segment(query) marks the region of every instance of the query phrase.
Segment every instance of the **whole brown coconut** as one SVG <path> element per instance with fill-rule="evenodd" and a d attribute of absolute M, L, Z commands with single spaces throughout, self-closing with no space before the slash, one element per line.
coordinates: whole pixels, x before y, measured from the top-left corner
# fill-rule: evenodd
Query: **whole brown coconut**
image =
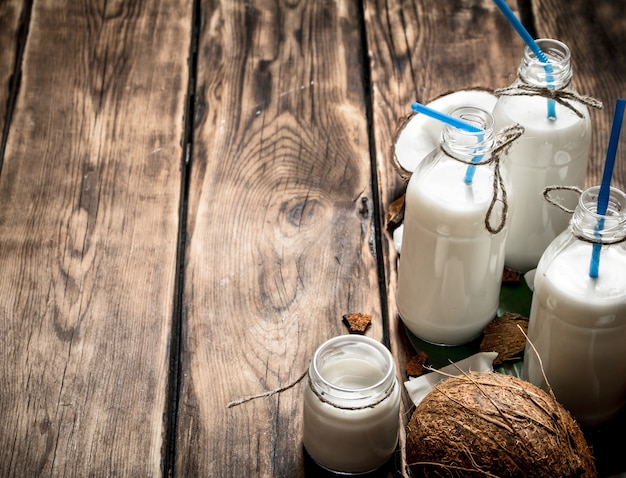
<path fill-rule="evenodd" d="M 414 411 L 407 428 L 407 461 L 414 476 L 473 477 L 593 477 L 597 475 L 591 452 L 579 427 L 566 410 L 549 394 L 529 383 L 515 377 L 494 373 L 479 373 L 473 372 L 444 380 L 429 393 Z"/>

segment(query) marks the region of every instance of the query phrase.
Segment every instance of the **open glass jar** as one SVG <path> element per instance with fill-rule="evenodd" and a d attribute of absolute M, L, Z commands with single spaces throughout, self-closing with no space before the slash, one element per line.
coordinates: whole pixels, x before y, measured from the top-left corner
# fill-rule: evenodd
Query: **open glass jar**
<path fill-rule="evenodd" d="M 303 444 L 312 459 L 320 466 L 334 472 L 346 474 L 358 474 L 370 472 L 379 468 L 391 457 L 397 446 L 399 427 L 400 388 L 396 376 L 394 362 L 390 351 L 380 343 L 368 337 L 357 335 L 345 335 L 333 338 L 322 344 L 315 352 L 309 367 L 308 382 L 304 395 L 304 427 Z"/>

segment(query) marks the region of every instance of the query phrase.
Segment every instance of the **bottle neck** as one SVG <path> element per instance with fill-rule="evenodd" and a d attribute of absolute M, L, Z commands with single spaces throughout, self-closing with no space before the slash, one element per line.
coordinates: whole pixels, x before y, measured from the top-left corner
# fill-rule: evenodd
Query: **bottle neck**
<path fill-rule="evenodd" d="M 455 158 L 465 161 L 482 162 L 482 158 L 490 154 L 495 144 L 494 123 L 493 116 L 488 112 L 480 108 L 467 106 L 463 106 L 450 111 L 450 116 L 457 118 L 478 128 L 481 131 L 475 132 L 466 131 L 452 126 L 446 125 L 443 129 L 441 139 L 441 147 L 447 154 Z"/>
<path fill-rule="evenodd" d="M 547 58 L 548 62 L 543 62 L 538 59 L 528 46 L 525 47 L 523 56 L 518 71 L 519 76 L 523 82 L 536 87 L 547 87 L 557 89 L 562 89 L 566 87 L 570 84 L 572 77 L 571 56 L 569 48 L 563 43 L 559 41 L 551 39 L 540 39 L 536 42 Z"/>
<path fill-rule="evenodd" d="M 583 240 L 605 245 L 618 243 L 626 240 L 626 193 L 611 187 L 608 202 L 606 214 L 598 214 L 597 210 L 600 187 L 595 186 L 583 191 L 571 220 L 570 225 L 573 235 Z"/>

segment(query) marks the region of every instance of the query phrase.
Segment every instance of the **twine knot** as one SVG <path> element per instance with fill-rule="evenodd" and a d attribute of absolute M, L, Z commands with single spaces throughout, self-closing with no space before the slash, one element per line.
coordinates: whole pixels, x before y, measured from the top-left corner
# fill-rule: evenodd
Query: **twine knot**
<path fill-rule="evenodd" d="M 567 108 L 573 112 L 580 118 L 584 117 L 582 113 L 574 106 L 574 102 L 582 105 L 599 109 L 603 108 L 602 102 L 592 97 L 580 94 L 570 88 L 570 81 L 563 88 L 550 88 L 546 86 L 539 86 L 531 85 L 518 75 L 517 80 L 511 86 L 495 90 L 494 95 L 498 97 L 503 96 L 540 96 L 549 99 L 551 99 Z"/>
<path fill-rule="evenodd" d="M 508 204 L 507 195 L 503 178 L 500 170 L 501 156 L 508 153 L 509 149 L 516 140 L 521 137 L 525 130 L 520 124 L 515 124 L 504 128 L 497 133 L 495 140 L 495 145 L 488 159 L 478 162 L 469 161 L 452 156 L 443 149 L 444 153 L 451 158 L 468 165 L 477 166 L 494 163 L 493 191 L 492 198 L 485 217 L 485 228 L 492 234 L 496 234 L 503 230 L 508 216 Z M 502 203 L 502 211 L 500 221 L 496 227 L 492 226 L 491 219 L 495 207 L 498 202 Z"/>
<path fill-rule="evenodd" d="M 507 154 L 513 143 L 522 136 L 525 130 L 521 125 L 515 124 L 502 129 L 496 136 L 496 145 L 491 154 L 491 160 L 494 164 L 493 196 L 485 218 L 485 225 L 488 231 L 492 234 L 496 234 L 504 228 L 508 213 L 508 206 L 507 195 L 504 183 L 500 169 L 501 157 L 503 154 Z M 492 228 L 490 219 L 497 201 L 502 201 L 502 212 L 500 222 L 496 228 Z"/>

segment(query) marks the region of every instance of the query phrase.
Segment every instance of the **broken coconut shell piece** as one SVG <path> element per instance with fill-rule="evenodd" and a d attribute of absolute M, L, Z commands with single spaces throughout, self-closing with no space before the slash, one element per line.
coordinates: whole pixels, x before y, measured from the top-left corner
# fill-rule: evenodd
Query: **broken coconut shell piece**
<path fill-rule="evenodd" d="M 528 325 L 528 318 L 516 313 L 505 313 L 488 324 L 479 348 L 480 352 L 497 352 L 498 354 L 493 363 L 497 365 L 509 360 L 520 358 L 524 350 L 526 341 L 526 336 Z"/>
<path fill-rule="evenodd" d="M 513 271 L 509 269 L 505 268 L 503 272 L 502 283 L 504 285 L 512 287 L 518 287 L 521 283 L 521 273 Z"/>
<path fill-rule="evenodd" d="M 398 174 L 407 181 L 420 162 L 439 145 L 441 135 L 444 125 L 441 121 L 419 113 L 400 118 L 395 132 L 391 154 L 392 162 Z M 442 113 L 447 114 L 458 106 L 475 106 L 490 112 L 494 109 L 497 99 L 491 88 L 484 88 L 478 87 L 443 94 L 425 105 Z"/>
<path fill-rule="evenodd" d="M 405 369 L 407 376 L 412 377 L 416 377 L 420 376 L 424 373 L 425 369 L 424 367 L 428 361 L 428 357 L 426 353 L 422 352 L 419 352 L 411 358 L 405 365 Z"/>
<path fill-rule="evenodd" d="M 343 316 L 343 321 L 348 327 L 350 333 L 360 334 L 364 334 L 366 329 L 370 324 L 372 319 L 372 315 L 361 313 L 354 313 L 352 314 L 347 314 Z"/>
<path fill-rule="evenodd" d="M 404 219 L 404 210 L 405 196 L 403 193 L 401 196 L 392 202 L 389 206 L 389 210 L 387 216 L 387 221 L 386 228 L 389 233 L 393 233 L 394 230 L 401 225 Z"/>

